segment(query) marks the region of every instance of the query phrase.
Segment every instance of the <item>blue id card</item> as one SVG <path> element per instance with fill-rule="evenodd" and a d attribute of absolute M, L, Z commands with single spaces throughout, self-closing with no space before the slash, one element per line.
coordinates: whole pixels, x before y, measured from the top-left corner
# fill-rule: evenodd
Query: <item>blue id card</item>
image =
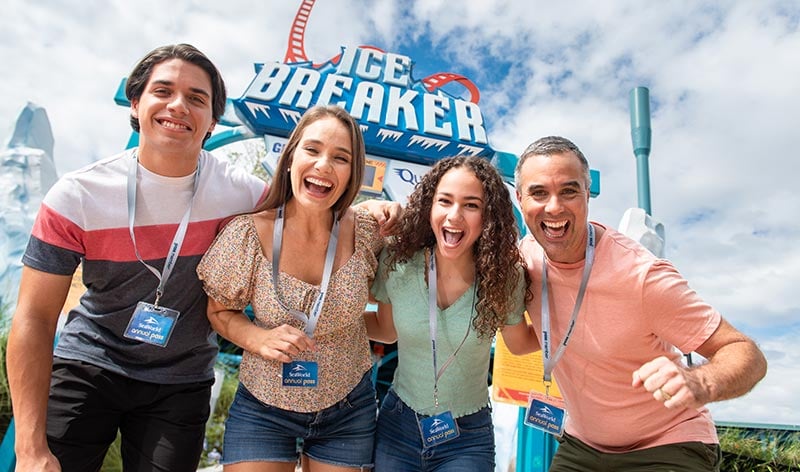
<path fill-rule="evenodd" d="M 432 447 L 458 437 L 460 433 L 457 425 L 450 411 L 446 411 L 437 415 L 419 419 L 419 426 L 421 433 L 424 448 Z"/>
<path fill-rule="evenodd" d="M 525 415 L 524 423 L 529 426 L 559 437 L 563 436 L 566 413 L 562 400 L 555 397 L 548 397 L 537 392 L 531 392 L 529 398 L 529 403 Z"/>
<path fill-rule="evenodd" d="M 317 362 L 311 361 L 291 361 L 293 362 L 283 364 L 282 381 L 282 386 L 287 387 L 303 387 L 312 388 L 317 386 L 318 378 L 318 366 Z"/>
<path fill-rule="evenodd" d="M 124 337 L 128 338 L 162 347 L 166 346 L 171 335 L 176 321 L 180 313 L 177 311 L 169 308 L 156 306 L 145 302 L 139 302 L 124 333 Z"/>

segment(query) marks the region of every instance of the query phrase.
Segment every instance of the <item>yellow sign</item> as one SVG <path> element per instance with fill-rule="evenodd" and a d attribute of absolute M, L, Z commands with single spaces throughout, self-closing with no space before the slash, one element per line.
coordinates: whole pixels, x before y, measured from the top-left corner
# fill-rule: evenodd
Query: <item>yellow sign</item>
<path fill-rule="evenodd" d="M 545 393 L 545 389 L 543 381 L 543 362 L 541 350 L 521 356 L 513 355 L 507 348 L 499 332 L 496 339 L 492 380 L 492 396 L 493 400 L 525 407 L 528 403 L 528 395 L 530 391 Z M 551 396 L 562 397 L 554 379 L 548 392 Z"/>
<path fill-rule="evenodd" d="M 384 181 L 387 165 L 386 161 L 371 156 L 366 158 L 364 177 L 362 181 L 361 191 L 367 193 L 374 195 L 380 195 L 383 190 Z"/>

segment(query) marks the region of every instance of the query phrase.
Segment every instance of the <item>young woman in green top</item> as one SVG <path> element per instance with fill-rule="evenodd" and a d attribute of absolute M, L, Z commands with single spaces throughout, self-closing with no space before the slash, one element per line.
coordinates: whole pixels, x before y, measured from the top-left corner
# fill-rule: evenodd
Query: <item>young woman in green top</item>
<path fill-rule="evenodd" d="M 509 193 L 497 171 L 486 158 L 458 156 L 441 160 L 422 179 L 410 197 L 395 237 L 383 251 L 371 294 L 378 303 L 378 311 L 365 313 L 368 333 L 373 340 L 398 343 L 398 365 L 392 386 L 381 406 L 377 428 L 375 466 L 377 471 L 493 471 L 495 454 L 493 430 L 487 385 L 492 339 L 498 329 L 520 331 L 513 339 L 528 333 L 523 314 L 527 283 L 517 248 L 518 236 Z"/>

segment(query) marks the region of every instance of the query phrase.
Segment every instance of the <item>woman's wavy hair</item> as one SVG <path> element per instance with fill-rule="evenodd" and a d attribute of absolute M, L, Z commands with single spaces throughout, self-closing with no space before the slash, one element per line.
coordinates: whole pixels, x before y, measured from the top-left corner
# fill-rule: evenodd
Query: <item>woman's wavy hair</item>
<path fill-rule="evenodd" d="M 436 238 L 430 224 L 430 215 L 436 190 L 442 177 L 452 169 L 464 167 L 473 172 L 482 185 L 485 201 L 482 217 L 483 227 L 480 235 L 474 244 L 473 251 L 476 268 L 477 292 L 476 315 L 473 320 L 473 326 L 480 338 L 490 338 L 506 323 L 506 316 L 515 306 L 514 295 L 520 276 L 519 268 L 523 263 L 517 245 L 519 237 L 509 192 L 496 169 L 486 158 L 473 156 L 458 156 L 442 159 L 422 178 L 409 198 L 405 210 L 392 239 L 387 247 L 388 255 L 383 277 L 399 263 L 408 262 L 417 251 L 436 248 Z"/>
<path fill-rule="evenodd" d="M 307 127 L 315 122 L 328 117 L 335 118 L 349 131 L 352 151 L 351 172 L 346 190 L 334 204 L 332 209 L 337 218 L 341 218 L 345 211 L 354 201 L 360 190 L 365 167 L 365 146 L 363 136 L 357 121 L 347 111 L 340 107 L 331 105 L 327 106 L 320 106 L 313 107 L 306 111 L 291 134 L 280 155 L 268 193 L 265 199 L 252 213 L 257 213 L 264 210 L 275 209 L 288 202 L 293 196 L 291 177 L 288 172 L 291 167 L 293 157 Z"/>

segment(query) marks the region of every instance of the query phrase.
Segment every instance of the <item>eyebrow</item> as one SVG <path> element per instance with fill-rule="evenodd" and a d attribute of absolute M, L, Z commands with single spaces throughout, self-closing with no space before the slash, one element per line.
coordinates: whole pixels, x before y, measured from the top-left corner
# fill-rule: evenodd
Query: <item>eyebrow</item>
<path fill-rule="evenodd" d="M 485 201 L 481 198 L 482 197 L 472 195 L 464 196 L 464 200 L 471 201 L 475 200 L 481 202 Z M 444 192 L 440 191 L 435 193 L 437 194 L 435 195 L 442 195 L 447 196 L 452 198 L 453 194 L 449 192 Z"/>
<path fill-rule="evenodd" d="M 572 180 L 565 183 L 558 188 L 575 188 L 580 189 L 581 185 L 580 181 L 576 180 Z M 532 192 L 541 188 L 544 188 L 545 186 L 541 184 L 535 184 L 535 183 L 528 186 L 527 189 L 528 192 Z"/>
<path fill-rule="evenodd" d="M 174 82 L 167 80 L 156 80 L 151 81 L 151 85 L 161 85 L 173 87 L 176 86 Z M 201 88 L 191 87 L 188 89 L 194 93 L 205 96 L 209 98 L 211 97 L 210 93 Z"/>

